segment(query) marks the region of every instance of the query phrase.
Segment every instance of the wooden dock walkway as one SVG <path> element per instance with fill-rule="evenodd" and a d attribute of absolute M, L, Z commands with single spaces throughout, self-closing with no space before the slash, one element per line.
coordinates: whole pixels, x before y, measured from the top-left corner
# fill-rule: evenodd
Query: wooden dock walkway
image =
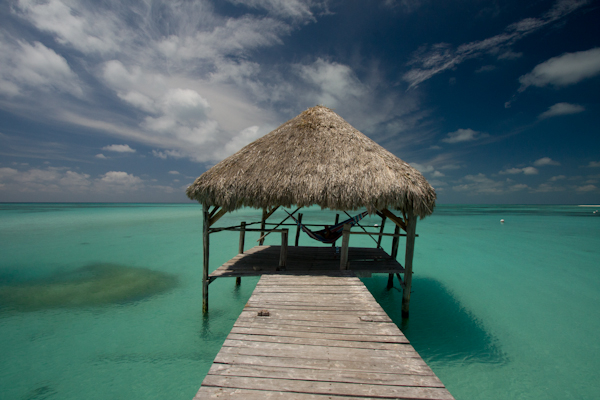
<path fill-rule="evenodd" d="M 194 400 L 207 399 L 334 399 L 454 399 L 451 395 L 376 301 L 364 285 L 352 272 L 339 270 L 327 276 L 295 275 L 266 275 L 262 276 L 245 308 L 231 330 Z"/>

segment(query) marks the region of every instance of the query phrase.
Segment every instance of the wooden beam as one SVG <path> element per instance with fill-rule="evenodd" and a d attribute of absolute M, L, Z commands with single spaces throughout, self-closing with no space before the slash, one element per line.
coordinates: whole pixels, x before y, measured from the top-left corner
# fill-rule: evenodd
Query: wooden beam
<path fill-rule="evenodd" d="M 274 207 L 270 208 L 272 209 L 265 208 L 264 207 L 262 211 L 261 226 L 261 236 L 259 240 L 259 245 L 263 245 L 264 244 L 265 232 L 265 223 L 268 218 L 280 207 L 278 206 Z"/>
<path fill-rule="evenodd" d="M 386 217 L 390 219 L 397 225 L 405 231 L 407 231 L 407 226 L 405 222 L 399 217 L 394 214 L 389 210 L 386 208 L 381 211 Z"/>
<path fill-rule="evenodd" d="M 241 254 L 244 252 L 245 238 L 245 232 L 246 222 L 244 221 L 242 222 L 241 223 L 240 230 L 239 245 L 239 249 L 238 253 Z M 236 277 L 236 285 L 240 286 L 241 282 L 241 277 Z"/>
<path fill-rule="evenodd" d="M 279 266 L 277 269 L 279 271 L 285 271 L 286 269 L 287 258 L 288 242 L 288 232 L 290 232 L 286 229 L 283 229 L 281 233 L 282 237 L 282 242 L 280 251 L 280 255 Z"/>
<path fill-rule="evenodd" d="M 301 229 L 297 224 L 296 226 L 296 233 L 295 242 L 295 246 L 299 246 L 299 241 Z M 301 223 L 302 221 L 303 214 L 299 212 L 298 217 L 298 222 Z"/>
<path fill-rule="evenodd" d="M 209 232 L 210 220 L 209 209 L 207 205 L 203 205 L 203 267 L 202 290 L 202 294 L 203 298 L 202 309 L 204 314 L 208 313 L 208 289 L 210 281 L 209 280 Z"/>
<path fill-rule="evenodd" d="M 220 208 L 220 206 L 214 206 L 212 210 L 211 211 L 209 206 L 209 215 L 211 219 Z"/>
<path fill-rule="evenodd" d="M 399 246 L 399 236 L 394 236 L 392 240 L 392 245 L 390 254 L 393 260 L 397 259 L 398 250 Z M 387 289 L 391 289 L 393 286 L 393 274 L 389 274 L 388 278 Z M 395 225 L 395 229 L 394 233 L 395 235 L 399 235 L 400 230 L 400 226 L 399 225 Z"/>
<path fill-rule="evenodd" d="M 227 210 L 223 208 L 222 208 L 214 215 L 210 216 L 209 221 L 209 227 L 211 226 L 218 221 L 221 217 L 227 213 Z"/>
<path fill-rule="evenodd" d="M 414 248 L 416 228 L 417 216 L 411 213 L 408 216 L 407 225 L 407 237 L 406 242 L 404 282 L 405 286 L 403 291 L 401 311 L 402 318 L 409 318 L 409 310 L 411 290 L 412 280 L 412 265 L 414 253 Z"/>
<path fill-rule="evenodd" d="M 339 214 L 336 213 L 336 215 L 334 225 L 337 225 L 339 221 Z M 336 248 L 336 242 L 335 240 L 332 244 L 332 247 Z"/>
<path fill-rule="evenodd" d="M 340 270 L 348 270 L 348 253 L 351 225 L 348 223 L 343 226 L 343 235 L 341 252 L 340 257 Z"/>
<path fill-rule="evenodd" d="M 380 234 L 383 234 L 386 220 L 387 216 L 383 215 L 380 229 Z M 381 243 L 383 235 L 380 235 L 377 242 L 377 247 L 380 248 L 381 248 Z"/>

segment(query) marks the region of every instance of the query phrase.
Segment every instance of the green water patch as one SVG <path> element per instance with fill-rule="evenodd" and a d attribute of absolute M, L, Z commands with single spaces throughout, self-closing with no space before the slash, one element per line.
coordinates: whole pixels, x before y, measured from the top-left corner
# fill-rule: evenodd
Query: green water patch
<path fill-rule="evenodd" d="M 394 282 L 395 287 L 390 290 L 386 290 L 387 275 L 364 281 L 367 286 L 388 314 L 401 329 L 413 346 L 428 363 L 470 363 L 477 362 L 481 363 L 502 364 L 507 362 L 507 357 L 500 347 L 498 339 L 491 333 L 487 331 L 481 321 L 462 305 L 442 283 L 435 279 L 429 278 L 413 278 L 410 307 L 410 318 L 402 320 L 401 309 L 402 294 L 398 286 L 398 280 Z"/>
<path fill-rule="evenodd" d="M 177 277 L 167 273 L 144 268 L 105 263 L 99 263 L 86 266 L 67 272 L 58 272 L 43 278 L 25 281 L 16 281 L 12 279 L 8 282 L 0 283 L 0 312 L 8 312 L 13 311 L 24 312 L 58 308 L 94 307 L 138 301 L 163 293 L 176 287 L 179 283 Z"/>

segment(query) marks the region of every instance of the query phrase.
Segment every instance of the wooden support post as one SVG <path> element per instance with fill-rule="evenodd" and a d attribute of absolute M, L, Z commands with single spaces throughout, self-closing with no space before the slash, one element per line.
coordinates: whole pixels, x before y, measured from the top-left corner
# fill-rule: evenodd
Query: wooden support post
<path fill-rule="evenodd" d="M 299 246 L 299 239 L 301 230 L 300 226 L 297 226 L 296 233 L 295 241 L 295 245 L 296 247 Z M 300 224 L 302 221 L 303 214 L 301 213 L 299 213 L 297 219 Z"/>
<path fill-rule="evenodd" d="M 399 236 L 394 236 L 392 240 L 392 246 L 390 256 L 391 254 L 392 259 L 396 260 L 397 258 L 399 247 Z M 400 228 L 397 224 L 395 227 L 394 234 L 397 235 L 400 233 Z"/>
<path fill-rule="evenodd" d="M 387 289 L 391 289 L 393 286 L 393 276 L 394 276 L 391 272 L 388 276 Z"/>
<path fill-rule="evenodd" d="M 259 244 L 261 247 L 264 243 L 265 228 L 265 224 L 266 220 L 268 217 L 268 213 L 266 208 L 263 208 L 262 212 L 261 225 L 261 238 L 259 242 Z"/>
<path fill-rule="evenodd" d="M 281 231 L 282 237 L 281 250 L 280 254 L 279 267 L 276 269 L 283 272 L 286 268 L 287 253 L 288 247 L 288 235 L 289 229 L 285 229 Z"/>
<path fill-rule="evenodd" d="M 239 248 L 239 254 L 241 254 L 244 252 L 245 236 L 245 232 L 246 222 L 244 221 L 242 222 L 241 223 L 240 229 Z M 240 285 L 241 283 L 241 277 L 236 277 L 236 285 Z"/>
<path fill-rule="evenodd" d="M 334 225 L 337 225 L 339 221 L 339 214 L 336 214 Z M 332 244 L 332 248 L 333 246 L 335 249 L 336 245 L 335 240 Z"/>
<path fill-rule="evenodd" d="M 208 287 L 210 282 L 208 278 L 209 272 L 209 228 L 210 218 L 209 209 L 208 205 L 204 204 L 203 207 L 203 267 L 202 290 L 202 294 L 203 298 L 202 309 L 204 314 L 208 313 Z"/>
<path fill-rule="evenodd" d="M 409 308 L 411 291 L 412 277 L 412 265 L 414 253 L 414 247 L 416 230 L 417 216 L 412 213 L 407 215 L 407 230 L 406 242 L 404 283 L 405 285 L 403 292 L 401 310 L 402 318 L 409 318 Z"/>
<path fill-rule="evenodd" d="M 348 270 L 348 260 L 349 242 L 351 226 L 350 224 L 345 224 L 343 228 L 343 232 L 342 247 L 340 257 L 340 270 Z"/>
<path fill-rule="evenodd" d="M 399 246 L 399 238 L 398 236 L 394 236 L 392 240 L 392 246 L 390 255 L 393 260 L 397 259 L 398 250 Z M 387 288 L 390 289 L 393 287 L 393 274 L 389 274 L 388 279 Z M 396 224 L 395 227 L 394 234 L 397 235 L 400 233 L 400 227 Z"/>
<path fill-rule="evenodd" d="M 384 232 L 384 228 L 386 220 L 385 214 L 383 217 L 382 215 L 382 220 L 380 230 L 379 234 Z M 381 248 L 381 244 L 383 236 L 380 235 L 378 238 L 377 244 L 377 248 Z"/>

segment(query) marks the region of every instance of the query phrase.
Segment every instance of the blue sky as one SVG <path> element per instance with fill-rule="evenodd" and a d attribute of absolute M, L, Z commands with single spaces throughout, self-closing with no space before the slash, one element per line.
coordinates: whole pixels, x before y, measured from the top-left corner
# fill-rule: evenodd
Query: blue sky
<path fill-rule="evenodd" d="M 421 171 L 436 189 L 439 203 L 600 203 L 600 2 L 589 0 L 521 1 L 467 0 L 421 0 L 351 1 L 305 0 L 135 1 L 20 0 L 0 2 L 0 201 L 81 201 L 186 202 L 185 187 L 209 167 L 317 103 L 330 107 L 366 135 Z"/>

